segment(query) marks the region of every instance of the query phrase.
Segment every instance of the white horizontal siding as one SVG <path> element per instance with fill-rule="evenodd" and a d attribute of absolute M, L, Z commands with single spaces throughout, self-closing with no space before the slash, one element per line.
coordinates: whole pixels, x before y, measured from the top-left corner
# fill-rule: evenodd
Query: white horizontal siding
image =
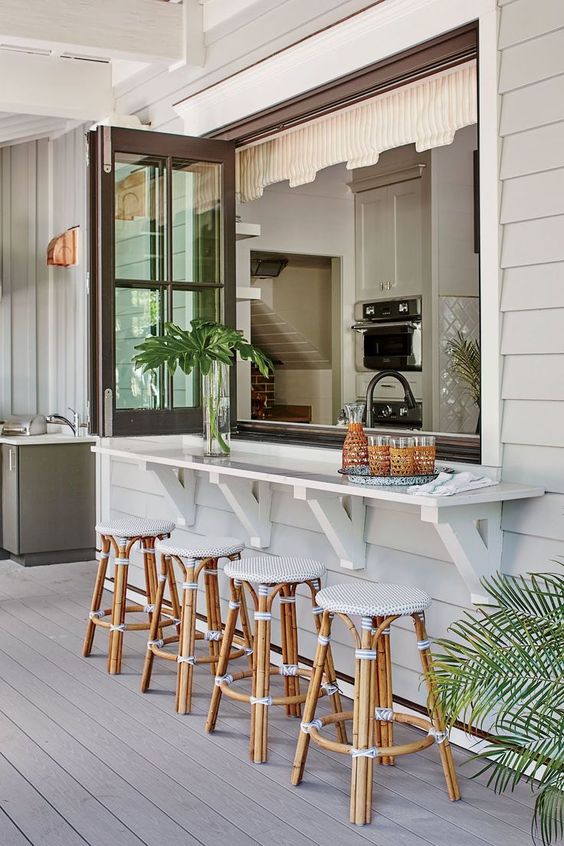
<path fill-rule="evenodd" d="M 503 95 L 501 114 L 500 133 L 502 137 L 512 133 L 521 131 L 564 120 L 564 76 L 560 75 L 510 92 Z"/>
<path fill-rule="evenodd" d="M 504 139 L 501 172 L 501 180 L 564 167 L 564 121 L 549 125 L 532 129 L 508 136 Z"/>
<path fill-rule="evenodd" d="M 502 392 L 502 399 L 527 400 L 549 400 L 564 402 L 564 354 L 560 355 L 529 355 L 507 356 L 504 365 Z"/>
<path fill-rule="evenodd" d="M 564 353 L 564 308 L 547 308 L 542 310 L 531 310 L 506 313 L 503 321 L 502 344 L 502 354 L 507 355 L 550 355 Z M 542 359 L 539 359 L 538 367 L 542 369 Z"/>
<path fill-rule="evenodd" d="M 515 44 L 529 40 L 564 26 L 564 5 L 561 0 L 519 0 L 503 7 L 501 11 L 501 20 L 499 40 L 499 46 L 501 50 Z"/>
<path fill-rule="evenodd" d="M 505 224 L 502 241 L 502 255 L 501 264 L 502 268 L 535 264 L 546 262 L 556 262 L 564 260 L 564 215 L 559 215 L 550 218 Z"/>
<path fill-rule="evenodd" d="M 500 66 L 500 76 L 499 91 L 502 93 L 564 73 L 564 29 L 560 29 L 536 39 L 527 41 L 503 51 Z"/>
<path fill-rule="evenodd" d="M 500 130 L 503 139 L 500 164 L 503 285 L 501 307 L 503 312 L 502 353 L 505 357 L 502 384 L 503 414 L 502 439 L 504 444 L 502 476 L 505 480 L 540 485 L 549 492 L 544 498 L 504 505 L 502 523 L 504 529 L 503 570 L 515 574 L 554 569 L 556 556 L 563 551 L 564 534 L 564 199 L 564 3 L 560 0 L 516 0 L 501 6 L 499 40 L 501 49 L 499 90 L 502 95 Z"/>

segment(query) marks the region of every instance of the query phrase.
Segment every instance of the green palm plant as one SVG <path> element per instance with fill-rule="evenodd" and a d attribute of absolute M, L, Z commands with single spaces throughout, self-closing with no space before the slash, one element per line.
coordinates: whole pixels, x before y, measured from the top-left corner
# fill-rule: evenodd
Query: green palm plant
<path fill-rule="evenodd" d="M 458 332 L 457 336 L 449 341 L 447 345 L 447 352 L 451 359 L 450 367 L 452 374 L 467 386 L 471 393 L 476 405 L 480 406 L 481 383 L 481 365 L 480 342 L 476 339 L 466 338 L 462 332 Z"/>
<path fill-rule="evenodd" d="M 564 835 L 564 578 L 562 573 L 546 573 L 517 578 L 498 574 L 481 582 L 493 602 L 466 614 L 448 629 L 456 638 L 436 641 L 440 652 L 434 654 L 432 674 L 438 689 L 438 695 L 449 726 L 461 719 L 467 730 L 472 726 L 487 730 L 489 738 L 486 748 L 477 755 L 485 763 L 479 772 L 489 772 L 488 782 L 498 793 L 513 789 L 522 779 L 530 783 L 537 793 L 532 824 L 533 835 L 540 834 L 543 844 L 553 844 Z"/>
<path fill-rule="evenodd" d="M 191 321 L 189 331 L 173 323 L 166 323 L 162 335 L 148 337 L 140 344 L 135 347 L 137 351 L 132 362 L 144 372 L 157 371 L 164 365 L 173 376 L 178 367 L 186 376 L 196 370 L 203 377 L 208 376 L 216 364 L 234 365 L 237 353 L 243 359 L 252 361 L 263 375 L 267 376 L 273 368 L 271 360 L 259 349 L 246 340 L 239 331 L 211 320 L 196 318 Z M 229 453 L 229 447 L 219 429 L 220 402 L 218 397 L 209 396 L 206 400 L 212 438 L 216 440 L 223 454 Z"/>

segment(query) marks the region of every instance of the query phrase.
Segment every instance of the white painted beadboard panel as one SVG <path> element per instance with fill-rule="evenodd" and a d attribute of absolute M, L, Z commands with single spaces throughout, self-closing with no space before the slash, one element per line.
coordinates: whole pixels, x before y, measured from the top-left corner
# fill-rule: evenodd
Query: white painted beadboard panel
<path fill-rule="evenodd" d="M 514 223 L 505 225 L 503 233 L 501 268 L 560 261 L 564 260 L 564 214 L 553 217 Z"/>
<path fill-rule="evenodd" d="M 500 64 L 500 76 L 499 91 L 502 93 L 564 73 L 564 28 L 555 31 L 536 39 L 527 41 L 503 51 Z"/>
<path fill-rule="evenodd" d="M 525 41 L 552 31 L 564 26 L 564 4 L 559 0 L 543 0 L 539 4 L 538 0 L 517 0 L 517 2 L 509 4 L 502 9 L 499 42 L 500 49 Z"/>
<path fill-rule="evenodd" d="M 503 481 L 543 486 L 548 492 L 564 493 L 564 450 L 554 447 L 525 445 L 506 443 L 504 449 Z"/>
<path fill-rule="evenodd" d="M 548 308 L 541 310 L 533 310 L 507 313 L 504 317 L 502 340 L 502 354 L 507 355 L 551 355 L 564 353 L 564 308 Z M 543 368 L 542 359 L 539 359 L 539 369 Z"/>
<path fill-rule="evenodd" d="M 547 538 L 564 542 L 564 494 L 547 494 L 543 497 L 536 498 L 525 502 L 509 502 L 504 505 L 502 525 L 505 530 L 519 534 Z"/>
<path fill-rule="evenodd" d="M 503 96 L 501 111 L 500 133 L 502 137 L 513 133 L 564 120 L 564 76 L 561 75 L 508 93 Z"/>
<path fill-rule="evenodd" d="M 500 221 L 502 224 L 564 214 L 564 168 L 524 176 L 507 180 L 503 183 Z"/>
<path fill-rule="evenodd" d="M 502 431 L 502 439 L 504 443 L 519 444 L 527 444 L 541 446 L 552 446 L 564 448 L 564 402 L 518 400 L 505 400 L 504 405 L 504 413 Z"/>
<path fill-rule="evenodd" d="M 564 121 L 529 130 L 504 138 L 501 161 L 501 180 L 519 176 L 557 168 L 564 166 Z"/>
<path fill-rule="evenodd" d="M 564 308 L 564 262 L 510 268 L 504 271 L 501 308 L 503 312 L 514 311 L 522 311 L 555 308 Z"/>
<path fill-rule="evenodd" d="M 560 355 L 529 355 L 507 356 L 505 360 L 502 389 L 502 399 L 552 400 L 564 402 L 564 354 Z"/>

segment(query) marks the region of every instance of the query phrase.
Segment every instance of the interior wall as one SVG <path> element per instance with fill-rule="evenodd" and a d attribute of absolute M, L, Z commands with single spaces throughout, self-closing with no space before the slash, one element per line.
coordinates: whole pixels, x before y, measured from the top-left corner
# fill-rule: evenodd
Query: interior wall
<path fill-rule="evenodd" d="M 0 149 L 1 184 L 0 188 L 2 269 L 1 273 L 2 295 L 0 301 L 0 419 L 10 414 L 52 413 L 57 412 L 68 416 L 68 406 L 74 408 L 84 417 L 87 411 L 86 262 L 86 174 L 84 133 L 79 129 L 53 141 L 39 140 Z M 79 266 L 72 268 L 48 268 L 46 262 L 47 246 L 53 235 L 79 224 Z"/>
<path fill-rule="evenodd" d="M 341 394 L 343 402 L 353 400 L 355 396 L 353 334 L 351 330 L 355 297 L 354 197 L 347 187 L 346 182 L 350 175 L 343 164 L 320 171 L 314 183 L 291 189 L 287 183 L 279 183 L 268 187 L 261 198 L 251 203 L 240 204 L 238 212 L 244 222 L 261 223 L 261 236 L 237 242 L 237 286 L 250 285 L 250 251 L 296 254 L 307 256 L 339 257 L 341 261 L 341 323 L 340 327 L 342 363 Z M 260 289 L 262 279 L 256 283 Z"/>

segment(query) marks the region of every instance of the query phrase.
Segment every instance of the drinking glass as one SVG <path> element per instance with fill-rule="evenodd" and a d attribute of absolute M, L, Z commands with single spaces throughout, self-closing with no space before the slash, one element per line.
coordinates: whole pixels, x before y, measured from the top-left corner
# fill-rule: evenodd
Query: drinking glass
<path fill-rule="evenodd" d="M 386 435 L 379 435 L 375 436 L 369 436 L 368 441 L 368 461 L 371 474 L 377 476 L 386 476 L 390 475 L 390 437 Z"/>
<path fill-rule="evenodd" d="M 415 473 L 429 475 L 435 472 L 436 449 L 435 436 L 418 436 L 416 440 L 414 456 L 415 464 Z"/>
<path fill-rule="evenodd" d="M 415 460 L 414 461 L 415 445 L 415 437 L 393 437 L 390 441 L 390 471 L 392 476 L 409 476 L 414 474 Z"/>

